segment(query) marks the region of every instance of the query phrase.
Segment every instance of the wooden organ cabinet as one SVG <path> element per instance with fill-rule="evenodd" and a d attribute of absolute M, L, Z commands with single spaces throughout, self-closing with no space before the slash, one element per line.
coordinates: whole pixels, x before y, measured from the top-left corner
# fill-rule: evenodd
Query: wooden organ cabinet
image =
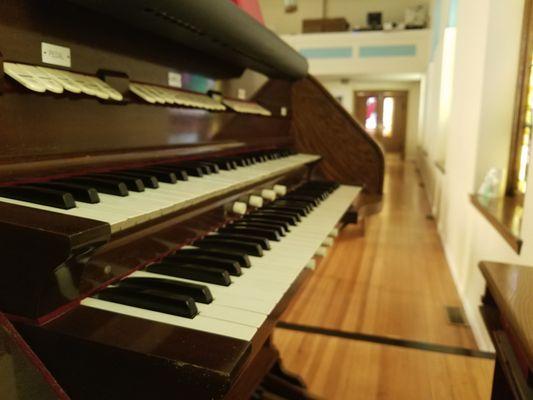
<path fill-rule="evenodd" d="M 316 251 L 333 237 L 342 218 L 380 210 L 384 164 L 382 150 L 308 72 L 305 59 L 236 6 L 226 0 L 2 0 L 0 6 L 0 310 L 5 316 L 0 344 L 0 392 L 19 399 L 31 398 L 21 376 L 34 376 L 51 387 L 41 398 L 104 399 L 230 399 L 262 398 L 258 386 L 284 398 L 308 398 L 304 386 L 296 377 L 284 372 L 270 336 L 280 314 L 317 262 Z M 23 348 L 20 362 L 2 361 L 18 342 Z M 15 373 L 2 382 L 6 363 L 11 362 Z M 25 375 L 16 371 L 24 363 Z"/>

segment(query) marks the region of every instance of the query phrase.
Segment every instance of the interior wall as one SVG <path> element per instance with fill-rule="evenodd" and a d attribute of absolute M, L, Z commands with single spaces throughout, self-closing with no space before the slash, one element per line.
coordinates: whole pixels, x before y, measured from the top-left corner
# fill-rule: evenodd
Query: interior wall
<path fill-rule="evenodd" d="M 415 159 L 419 124 L 420 92 L 420 82 L 378 81 L 367 81 L 360 79 L 354 78 L 348 82 L 337 80 L 326 80 L 322 82 L 334 97 L 340 98 L 343 106 L 351 115 L 354 115 L 354 91 L 382 91 L 389 90 L 408 91 L 408 96 L 406 130 L 406 134 L 405 155 L 406 159 Z"/>
<path fill-rule="evenodd" d="M 417 163 L 426 170 L 425 180 L 433 182 L 426 189 L 435 214 L 448 261 L 468 318 L 480 347 L 486 350 L 493 349 L 478 308 L 485 286 L 485 282 L 479 271 L 478 262 L 485 260 L 533 265 L 533 243 L 527 239 L 533 236 L 533 192 L 527 193 L 524 201 L 525 213 L 522 224 L 523 249 L 520 255 L 516 254 L 503 238 L 470 202 L 469 195 L 475 191 L 488 166 L 505 164 L 508 157 L 520 38 L 521 24 L 524 0 L 505 2 L 497 0 L 435 0 L 434 7 L 440 7 L 441 21 L 431 65 L 428 71 L 428 90 L 424 105 L 428 110 L 419 144 L 422 151 Z M 434 164 L 437 160 L 438 149 L 432 148 L 437 141 L 438 130 L 432 124 L 431 117 L 443 113 L 439 85 L 442 75 L 437 66 L 442 58 L 442 41 L 444 29 L 448 26 L 451 9 L 456 10 L 456 40 L 451 108 L 446 122 L 445 171 L 441 172 Z M 529 181 L 533 184 L 533 165 L 529 165 Z"/>
<path fill-rule="evenodd" d="M 370 12 L 382 12 L 382 18 L 383 22 L 404 22 L 405 8 L 422 4 L 429 5 L 430 0 L 327 0 L 327 18 L 340 17 L 346 18 L 352 27 L 366 25 L 366 15 Z M 260 0 L 260 4 L 262 13 L 267 26 L 278 34 L 294 34 L 302 32 L 302 19 L 317 18 L 322 18 L 323 10 L 323 0 L 298 0 L 298 10 L 293 13 L 285 13 L 283 0 Z"/>

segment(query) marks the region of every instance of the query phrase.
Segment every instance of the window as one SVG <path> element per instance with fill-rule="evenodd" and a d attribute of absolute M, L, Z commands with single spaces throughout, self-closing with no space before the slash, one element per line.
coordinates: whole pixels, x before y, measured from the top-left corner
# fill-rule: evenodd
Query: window
<path fill-rule="evenodd" d="M 369 134 L 376 140 L 381 143 L 386 152 L 393 153 L 400 153 L 403 157 L 405 150 L 405 145 L 407 114 L 407 99 L 408 95 L 407 91 L 385 90 L 374 90 L 370 91 L 354 91 L 354 114 L 356 118 L 364 127 Z"/>
<path fill-rule="evenodd" d="M 366 103 L 365 127 L 369 132 L 373 133 L 377 128 L 377 98 L 372 96 L 367 98 Z"/>
<path fill-rule="evenodd" d="M 390 137 L 392 134 L 393 123 L 394 107 L 394 97 L 385 97 L 383 101 L 383 137 Z"/>
<path fill-rule="evenodd" d="M 519 68 L 519 74 L 517 86 L 517 95 L 515 101 L 515 115 L 513 125 L 513 140 L 511 148 L 507 186 L 507 194 L 513 196 L 523 197 L 526 191 L 527 173 L 531 158 L 533 92 L 533 0 L 527 0 L 525 6 L 521 52 Z"/>

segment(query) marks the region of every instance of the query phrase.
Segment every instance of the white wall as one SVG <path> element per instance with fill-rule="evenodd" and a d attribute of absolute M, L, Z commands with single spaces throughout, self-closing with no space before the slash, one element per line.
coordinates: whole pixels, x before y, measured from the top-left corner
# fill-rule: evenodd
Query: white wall
<path fill-rule="evenodd" d="M 441 6 L 442 23 L 438 35 L 440 40 L 436 47 L 428 79 L 428 88 L 425 106 L 428 110 L 419 144 L 429 155 L 420 157 L 419 166 L 425 171 L 424 178 L 430 182 L 428 196 L 437 217 L 438 226 L 451 270 L 478 343 L 483 349 L 491 349 L 491 344 L 478 309 L 485 284 L 478 268 L 479 261 L 484 260 L 521 263 L 533 265 L 533 243 L 527 239 L 533 234 L 533 192 L 526 194 L 522 233 L 524 245 L 521 255 L 517 255 L 505 241 L 487 221 L 470 203 L 469 194 L 475 192 L 482 177 L 490 165 L 505 165 L 508 157 L 514 96 L 516 83 L 521 24 L 524 1 L 478 0 L 458 0 L 454 70 L 454 78 L 451 93 L 451 108 L 443 129 L 446 136 L 445 159 L 446 170 L 444 175 L 433 164 L 443 149 L 438 147 L 439 130 L 431 118 L 442 115 L 441 88 L 442 36 L 446 24 L 448 8 L 452 0 L 438 0 L 434 3 Z M 529 177 L 533 184 L 533 165 L 530 165 Z"/>
<path fill-rule="evenodd" d="M 366 25 L 366 15 L 370 12 L 382 12 L 382 18 L 383 22 L 403 22 L 404 18 L 405 8 L 422 4 L 428 5 L 430 0 L 328 0 L 327 18 L 342 17 L 346 18 L 352 27 Z M 322 18 L 322 8 L 323 0 L 298 0 L 298 11 L 294 13 L 284 13 L 283 0 L 260 0 L 261 9 L 265 20 L 268 27 L 279 34 L 292 34 L 301 33 L 302 20 L 312 18 Z"/>
<path fill-rule="evenodd" d="M 317 76 L 327 75 L 331 76 L 361 74 L 372 74 L 425 73 L 429 56 L 431 33 L 427 28 L 423 30 L 405 30 L 395 31 L 322 33 L 316 34 L 287 35 L 281 36 L 285 41 L 299 52 L 315 52 L 314 56 L 308 56 L 310 74 Z M 405 53 L 401 55 L 395 55 L 387 54 L 370 56 L 361 54 L 362 51 L 371 49 L 389 51 L 403 47 L 414 49 L 414 54 Z"/>

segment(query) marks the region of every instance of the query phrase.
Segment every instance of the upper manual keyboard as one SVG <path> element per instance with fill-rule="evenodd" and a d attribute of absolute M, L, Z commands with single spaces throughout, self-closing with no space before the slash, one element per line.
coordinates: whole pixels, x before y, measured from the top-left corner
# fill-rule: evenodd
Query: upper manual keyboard
<path fill-rule="evenodd" d="M 317 155 L 293 154 L 289 151 L 276 150 L 210 160 L 150 165 L 126 170 L 117 170 L 12 186 L 0 186 L 0 201 L 109 223 L 112 232 L 116 232 L 176 211 L 214 196 L 229 192 L 287 172 L 319 159 Z"/>

